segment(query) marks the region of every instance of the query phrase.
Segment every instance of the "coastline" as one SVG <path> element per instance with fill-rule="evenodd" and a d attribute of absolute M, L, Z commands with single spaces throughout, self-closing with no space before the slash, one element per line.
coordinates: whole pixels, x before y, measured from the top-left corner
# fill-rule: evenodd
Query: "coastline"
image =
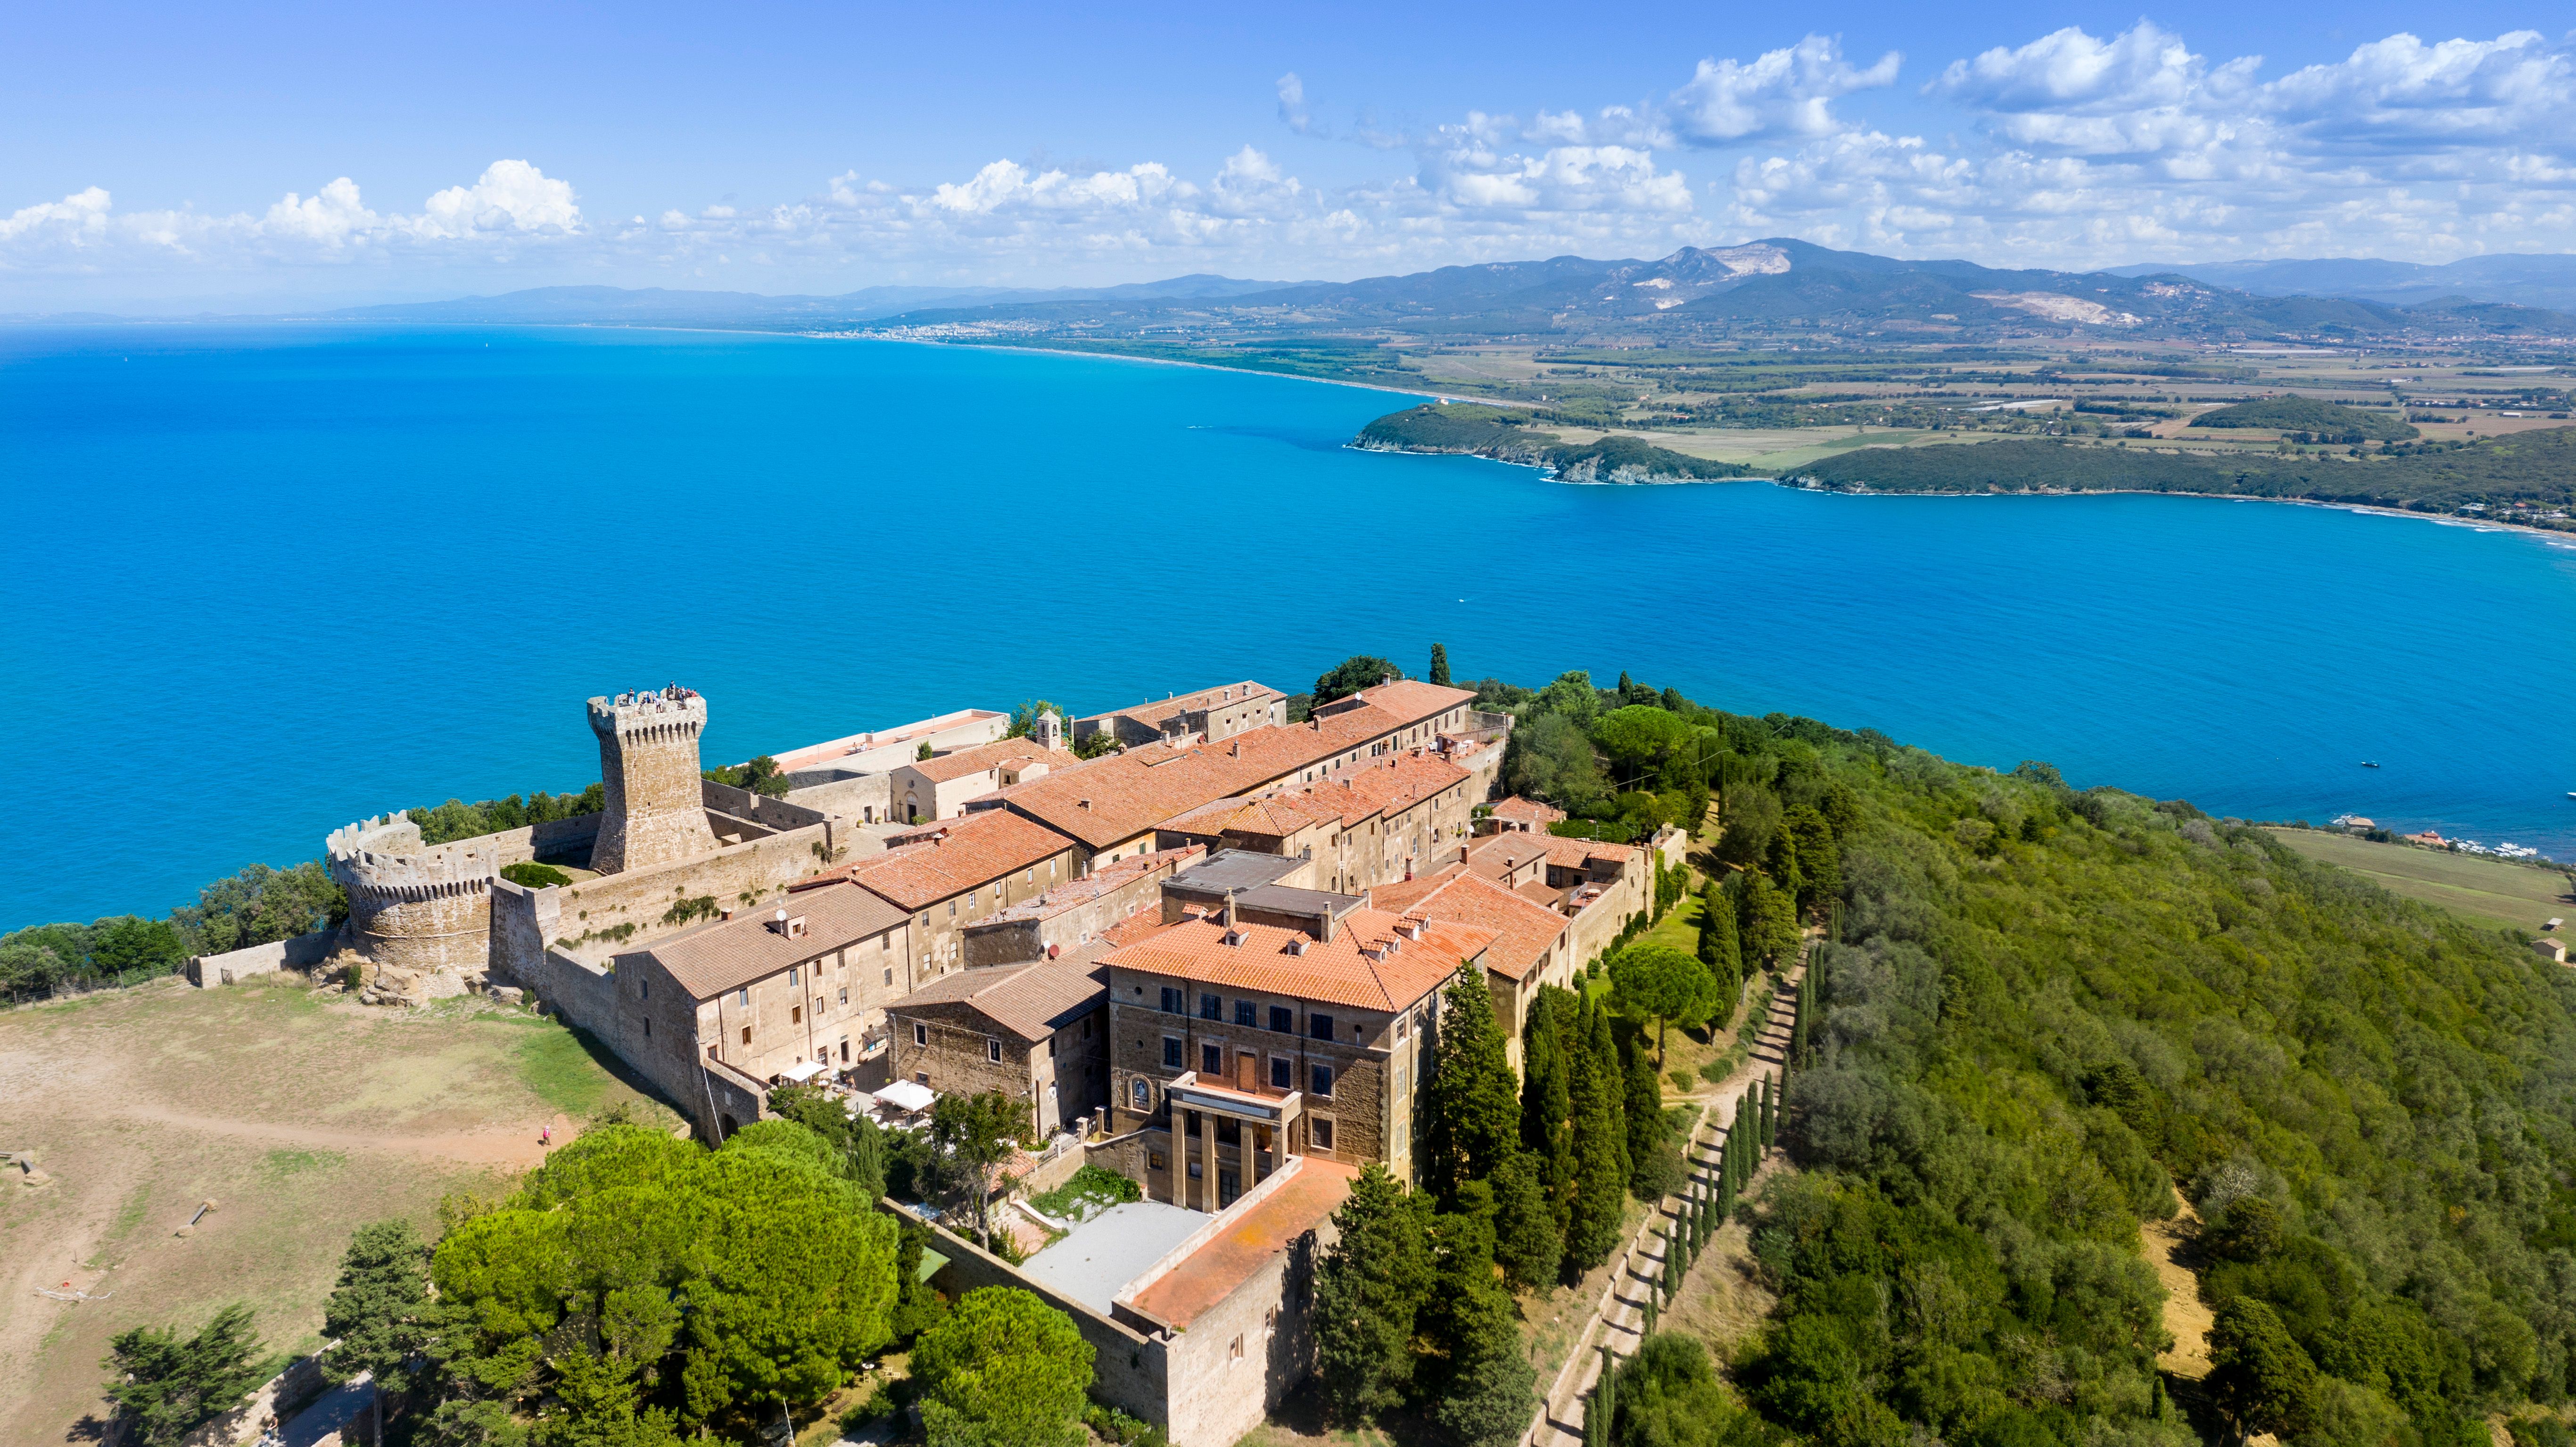
<path fill-rule="evenodd" d="M 1110 352 L 1089 352 L 1014 344 L 925 340 L 856 332 L 802 332 L 795 335 L 822 340 L 855 340 L 889 342 L 929 346 L 968 347 L 994 351 L 1106 360 L 1214 371 L 1376 391 L 1437 401 L 1450 395 L 1436 391 L 1419 391 L 1387 385 L 1170 358 L 1137 356 Z"/>
<path fill-rule="evenodd" d="M 1942 490 L 1885 491 L 1808 485 L 1786 477 L 1772 480 L 1775 485 L 1826 495 L 1872 498 L 1916 497 L 1939 498 L 2047 498 L 2101 496 L 2140 496 L 2185 497 L 2237 503 L 2289 504 L 2463 527 L 2473 530 L 2525 534 L 2576 548 L 2576 530 L 2553 529 L 2451 513 L 2426 512 L 2313 498 L 2155 489 L 2108 488 L 1952 491 Z"/>

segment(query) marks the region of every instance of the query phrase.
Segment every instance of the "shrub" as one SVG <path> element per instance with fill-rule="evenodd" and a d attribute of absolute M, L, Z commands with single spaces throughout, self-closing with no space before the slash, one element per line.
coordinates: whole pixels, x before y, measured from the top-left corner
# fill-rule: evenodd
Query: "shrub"
<path fill-rule="evenodd" d="M 513 883 L 529 889 L 539 889 L 570 884 L 572 880 L 568 873 L 553 866 L 533 861 L 525 861 L 505 866 L 500 871 L 501 877 Z"/>

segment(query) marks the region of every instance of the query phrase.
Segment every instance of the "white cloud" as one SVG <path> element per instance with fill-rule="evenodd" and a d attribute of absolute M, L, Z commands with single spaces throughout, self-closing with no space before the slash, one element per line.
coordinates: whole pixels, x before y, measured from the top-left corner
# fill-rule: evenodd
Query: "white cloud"
<path fill-rule="evenodd" d="M 1748 64 L 1730 59 L 1701 59 L 1691 80 L 1672 93 L 1665 107 L 1669 128 L 1683 143 L 1702 146 L 1730 145 L 1782 137 L 1826 136 L 1839 128 L 1830 103 L 1854 92 L 1893 84 L 1902 58 L 1892 50 L 1864 70 L 1847 63 L 1837 39 L 1811 34 L 1794 46 L 1767 52 Z"/>
<path fill-rule="evenodd" d="M 893 279 L 1044 284 L 1224 270 L 1239 275 L 1351 275 L 1560 254 L 1638 256 L 1778 234 L 1902 255 L 1962 255 L 1993 264 L 2071 266 L 2196 257 L 2369 253 L 2437 260 L 2481 250 L 2566 250 L 2576 209 L 2576 47 L 2526 30 L 2480 40 L 2393 35 L 2265 80 L 2263 58 L 2196 51 L 2183 35 L 2143 21 L 2104 37 L 2073 26 L 1956 58 L 1911 96 L 1872 96 L 1897 80 L 1897 54 L 1859 65 L 1827 36 L 1748 58 L 1702 58 L 1676 87 L 1624 104 L 1557 96 L 1522 115 L 1473 109 L 1453 121 L 1386 130 L 1356 122 L 1341 138 L 1403 159 L 1354 184 L 1318 185 L 1281 156 L 1244 143 L 1185 165 L 1154 155 L 1077 168 L 999 159 L 965 174 L 883 180 L 844 170 L 803 197 L 771 204 L 660 197 L 626 224 L 587 225 L 573 185 L 523 160 L 497 160 L 472 182 L 437 191 L 412 212 L 370 207 L 347 176 L 250 212 L 117 211 L 99 186 L 0 215 L 0 272 L 76 277 L 177 268 L 452 267 L 507 286 L 575 276 L 640 284 L 728 265 L 737 284 L 801 290 Z M 1327 139 L 1295 71 L 1275 82 L 1279 122 L 1292 136 Z"/>
<path fill-rule="evenodd" d="M 448 187 L 428 198 L 423 214 L 407 223 L 416 234 L 455 237 L 487 233 L 571 232 L 580 229 L 580 214 L 569 182 L 549 178 L 525 160 L 494 161 L 472 187 Z"/>

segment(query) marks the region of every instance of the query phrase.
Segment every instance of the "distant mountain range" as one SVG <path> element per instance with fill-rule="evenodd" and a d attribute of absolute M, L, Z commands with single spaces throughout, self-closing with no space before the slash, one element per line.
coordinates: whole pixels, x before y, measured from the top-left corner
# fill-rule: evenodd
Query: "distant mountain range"
<path fill-rule="evenodd" d="M 2130 266 L 2111 269 L 2120 276 L 2179 274 L 2213 284 L 2266 295 L 2306 295 L 2351 297 L 2396 304 L 2411 304 L 2449 298 L 2576 310 L 2576 255 L 2504 254 L 2472 257 L 2440 266 L 2356 258 Z"/>
<path fill-rule="evenodd" d="M 1601 261 L 1575 257 L 1457 267 L 1343 283 L 1313 283 L 1194 299 L 1148 296 L 944 304 L 887 313 L 878 323 L 886 327 L 1080 329 L 1097 335 L 1174 323 L 1195 315 L 1230 325 L 1292 331 L 1367 328 L 1422 335 L 1775 334 L 1809 328 L 1827 334 L 1932 340 L 2040 333 L 2133 333 L 2143 336 L 2369 338 L 2419 334 L 2491 336 L 2576 335 L 2576 316 L 2501 300 L 2445 296 L 2404 306 L 2352 296 L 2264 292 L 2165 269 L 2071 272 L 1997 269 L 1957 260 L 1909 261 L 1773 238 L 1722 249 L 1685 248 L 1657 261 Z"/>
<path fill-rule="evenodd" d="M 1659 260 L 1597 260 L 1575 257 L 1454 267 L 1346 282 L 1274 282 L 1196 274 L 1150 283 L 1056 290 L 882 286 L 829 297 L 567 285 L 445 301 L 337 309 L 318 316 L 341 321 L 669 326 L 811 331 L 857 329 L 951 336 L 1061 337 L 1115 343 L 1152 335 L 1208 341 L 1341 334 L 1661 341 L 1751 335 L 1936 342 L 2064 335 L 2360 341 L 2415 336 L 2519 338 L 2576 336 L 2576 256 L 2491 256 L 2436 267 L 2365 259 L 2120 267 L 2090 272 L 1991 268 L 1960 260 L 1900 260 L 1774 237 L 1720 249 L 1684 248 Z"/>

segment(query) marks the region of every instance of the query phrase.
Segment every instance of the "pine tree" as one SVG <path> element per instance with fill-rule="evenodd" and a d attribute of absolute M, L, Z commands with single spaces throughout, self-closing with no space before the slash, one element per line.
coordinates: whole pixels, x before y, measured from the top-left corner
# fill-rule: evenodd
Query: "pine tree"
<path fill-rule="evenodd" d="M 1528 1152 L 1515 1150 L 1496 1171 L 1492 1184 L 1495 1204 L 1495 1258 L 1507 1281 L 1518 1290 L 1536 1290 L 1556 1280 L 1562 1262 L 1563 1234 L 1541 1184 L 1537 1159 Z"/>
<path fill-rule="evenodd" d="M 1615 1249 L 1625 1201 L 1628 1172 L 1620 1108 L 1621 1080 L 1615 1072 L 1606 1068 L 1590 1040 L 1597 1025 L 1606 1039 L 1606 1025 L 1595 1006 L 1583 1004 L 1568 1053 L 1572 1126 L 1571 1138 L 1574 1178 L 1565 1242 L 1564 1271 L 1570 1279 L 1605 1262 Z"/>
<path fill-rule="evenodd" d="M 1427 680 L 1432 685 L 1445 688 L 1452 686 L 1449 661 L 1443 644 L 1436 642 L 1432 645 Z"/>
<path fill-rule="evenodd" d="M 410 1221 L 398 1218 L 358 1228 L 345 1254 L 334 1290 L 326 1301 L 323 1336 L 337 1341 L 324 1355 L 324 1371 L 334 1382 L 345 1382 L 363 1372 L 371 1373 L 378 1392 L 373 1398 L 377 1439 L 382 1437 L 383 1395 L 407 1393 L 412 1384 L 411 1363 L 430 1337 L 427 1247 Z"/>
<path fill-rule="evenodd" d="M 220 1309 L 192 1338 L 182 1339 L 170 1328 L 135 1327 L 110 1338 L 109 1380 L 104 1392 L 136 1439 L 150 1447 L 165 1447 L 205 1422 L 233 1408 L 267 1374 L 261 1363 L 267 1353 L 254 1326 L 254 1313 L 246 1304 L 236 1303 Z"/>
<path fill-rule="evenodd" d="M 1576 1175 L 1572 1136 L 1572 1106 L 1566 1036 L 1576 1018 L 1577 1000 L 1571 991 L 1547 985 L 1534 997 L 1524 1029 L 1521 1136 L 1561 1238 L 1570 1226 Z"/>
<path fill-rule="evenodd" d="M 1334 1217 L 1340 1238 L 1326 1253 L 1317 1273 L 1314 1302 L 1316 1369 L 1326 1385 L 1326 1405 L 1344 1425 L 1356 1425 L 1403 1400 L 1414 1371 L 1412 1343 L 1419 1311 L 1432 1289 L 1431 1261 L 1418 1199 L 1405 1193 L 1381 1164 L 1373 1163 L 1364 1170 Z"/>
<path fill-rule="evenodd" d="M 1454 1208 L 1461 1183 L 1492 1180 L 1503 1161 L 1518 1150 L 1521 1111 L 1505 1045 L 1482 968 L 1471 964 L 1461 969 L 1446 988 L 1430 1074 L 1422 1086 L 1422 1127 L 1416 1179 L 1444 1209 Z"/>

